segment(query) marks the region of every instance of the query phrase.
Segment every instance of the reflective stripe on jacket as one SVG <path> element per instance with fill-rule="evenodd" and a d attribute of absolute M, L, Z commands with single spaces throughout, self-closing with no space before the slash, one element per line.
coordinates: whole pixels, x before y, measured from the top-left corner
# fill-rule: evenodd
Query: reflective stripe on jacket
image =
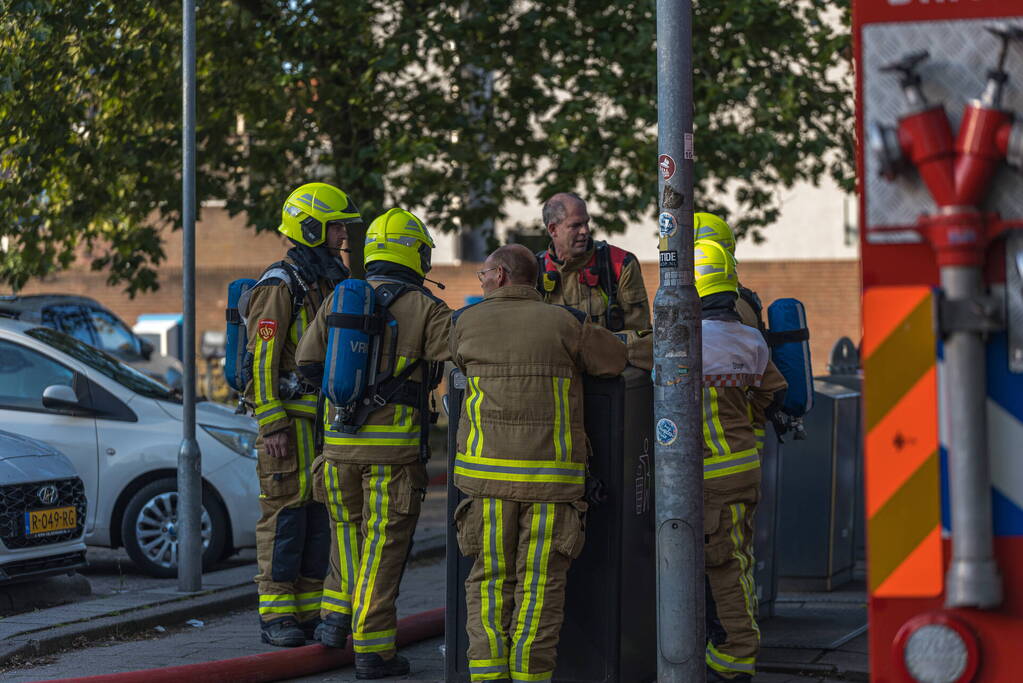
<path fill-rule="evenodd" d="M 769 359 L 769 350 L 760 332 L 738 321 L 704 320 L 702 325 L 704 377 L 703 400 L 704 473 L 705 487 L 711 489 L 731 489 L 759 483 L 760 462 L 758 445 L 751 414 L 763 414 L 764 409 L 772 403 L 775 393 L 787 387 L 785 380 Z"/>
<path fill-rule="evenodd" d="M 332 429 L 336 407 L 330 403 L 324 417 L 324 456 L 334 461 L 357 464 L 404 464 L 414 462 L 420 458 L 420 410 L 401 404 L 387 404 L 370 413 L 364 425 L 354 435 Z M 388 310 L 397 322 L 397 339 L 393 340 L 390 326 L 385 329 L 380 359 L 380 369 L 385 371 L 393 344 L 397 355 L 395 375 L 415 360 L 438 361 L 449 360 L 448 341 L 450 330 L 451 311 L 445 303 L 423 291 L 411 288 L 392 303 Z M 332 292 L 323 303 L 297 350 L 297 361 L 300 365 L 325 363 L 328 329 L 326 317 L 332 309 L 333 296 Z M 410 381 L 422 382 L 424 375 L 422 365 L 411 372 Z M 376 288 L 382 281 L 370 281 Z"/>
<path fill-rule="evenodd" d="M 316 418 L 316 393 L 295 396 L 285 402 L 280 396 L 280 377 L 296 370 L 295 351 L 319 305 L 330 290 L 330 284 L 324 279 L 309 287 L 298 315 L 293 317 L 293 298 L 287 284 L 278 279 L 267 281 L 252 290 L 245 313 L 248 338 L 247 351 L 252 354 L 252 377 L 246 388 L 245 397 L 254 407 L 254 415 L 258 423 L 260 434 L 265 436 L 290 426 L 292 417 Z"/>
<path fill-rule="evenodd" d="M 454 313 L 451 337 L 451 357 L 466 377 L 466 387 L 458 429 L 454 484 L 467 494 L 478 497 L 492 497 L 527 502 L 570 502 L 583 497 L 588 449 L 584 428 L 582 375 L 614 376 L 622 372 L 626 363 L 626 345 L 602 327 L 582 322 L 582 314 L 562 307 L 546 305 L 532 286 L 510 285 L 491 292 L 483 301 Z"/>

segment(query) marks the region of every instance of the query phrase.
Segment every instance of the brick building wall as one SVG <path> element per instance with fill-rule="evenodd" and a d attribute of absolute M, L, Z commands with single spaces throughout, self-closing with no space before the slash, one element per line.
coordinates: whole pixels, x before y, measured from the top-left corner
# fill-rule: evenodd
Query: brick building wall
<path fill-rule="evenodd" d="M 740 276 L 744 285 L 757 291 L 765 305 L 780 297 L 795 297 L 805 302 L 811 334 L 811 351 L 816 373 L 824 373 L 832 345 L 840 336 L 848 336 L 858 343 L 860 338 L 860 276 L 858 260 L 794 260 L 790 261 L 747 261 L 740 264 Z M 266 265 L 281 258 L 287 250 L 289 242 L 275 232 L 256 234 L 246 226 L 244 216 L 229 217 L 221 207 L 203 207 L 196 233 L 197 276 L 197 327 L 198 331 L 223 329 L 227 285 L 236 278 L 257 276 Z M 130 299 L 117 287 L 108 287 L 105 273 L 90 272 L 86 258 L 66 272 L 29 284 L 22 293 L 64 293 L 91 296 L 110 308 L 131 326 L 142 313 L 172 313 L 181 311 L 182 233 L 166 231 L 163 235 L 166 259 L 159 269 L 160 290 Z M 464 306 L 467 297 L 481 295 L 475 272 L 480 265 L 467 263 L 461 265 L 437 264 L 430 275 L 448 288 L 434 291 L 453 308 Z M 642 264 L 644 279 L 652 302 L 658 283 L 658 265 L 652 262 Z"/>
<path fill-rule="evenodd" d="M 840 336 L 848 336 L 858 343 L 860 338 L 860 278 L 858 261 L 831 261 L 749 262 L 740 266 L 740 274 L 744 285 L 758 292 L 765 305 L 778 298 L 790 296 L 801 299 L 806 306 L 811 335 L 811 350 L 815 373 L 824 374 L 831 347 Z M 104 274 L 74 269 L 40 282 L 32 282 L 22 293 L 64 293 L 91 296 L 110 308 L 131 326 L 142 313 L 181 312 L 181 267 L 160 268 L 160 290 L 131 299 L 117 288 L 106 286 Z M 274 243 L 252 245 L 243 251 L 252 257 L 251 266 L 202 265 L 197 272 L 197 327 L 198 331 L 223 329 L 227 286 L 233 279 L 257 276 L 264 265 L 281 256 L 284 247 L 272 236 L 268 236 Z M 480 265 L 467 263 L 459 266 L 437 265 L 429 275 L 447 286 L 445 290 L 433 290 L 453 308 L 464 306 L 467 297 L 481 295 L 475 272 Z M 657 263 L 643 264 L 644 279 L 652 302 L 658 283 Z M 199 248 L 199 259 L 221 260 L 232 245 L 220 245 L 221 251 L 207 252 L 205 248 Z"/>

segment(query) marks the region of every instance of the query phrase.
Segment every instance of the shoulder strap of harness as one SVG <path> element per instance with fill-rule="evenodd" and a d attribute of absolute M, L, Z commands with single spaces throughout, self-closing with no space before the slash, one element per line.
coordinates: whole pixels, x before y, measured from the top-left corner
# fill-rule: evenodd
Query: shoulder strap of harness
<path fill-rule="evenodd" d="M 410 291 L 418 291 L 434 300 L 440 301 L 424 288 L 407 283 L 391 281 L 383 281 L 374 289 L 377 300 L 387 315 L 383 326 L 394 325 L 393 340 L 386 370 L 377 375 L 373 385 L 367 388 L 366 395 L 345 423 L 345 428 L 353 433 L 364 424 L 371 412 L 390 403 L 394 403 L 416 407 L 420 412 L 420 456 L 423 461 L 428 459 L 429 425 L 435 422 L 436 416 L 429 404 L 431 391 L 439 384 L 443 371 L 443 364 L 416 359 L 395 375 L 394 371 L 397 360 L 397 323 L 388 310 L 401 296 Z M 425 364 L 424 381 L 414 383 L 409 379 L 414 371 Z"/>
<path fill-rule="evenodd" d="M 624 329 L 624 313 L 618 301 L 619 282 L 626 261 L 630 254 L 626 251 L 608 244 L 606 241 L 597 241 L 596 246 L 596 264 L 599 284 L 607 296 L 607 307 L 605 317 L 607 328 L 613 332 L 618 332 Z"/>
<path fill-rule="evenodd" d="M 763 305 L 758 295 L 752 290 L 748 288 L 740 286 L 738 290 L 738 295 L 749 305 L 756 315 L 758 326 L 761 332 L 766 334 L 766 326 L 763 320 Z"/>
<path fill-rule="evenodd" d="M 548 250 L 536 251 L 536 255 L 538 267 L 537 284 L 536 286 L 541 295 L 545 297 L 555 289 L 560 276 L 555 263 Z"/>
<path fill-rule="evenodd" d="M 564 305 L 559 305 L 559 307 L 563 308 L 574 316 L 580 323 L 584 324 L 588 321 L 588 316 L 584 312 L 570 306 Z"/>
<path fill-rule="evenodd" d="M 300 309 L 304 303 L 309 287 L 302 278 L 296 267 L 283 260 L 274 263 L 267 267 L 254 285 L 253 289 L 272 280 L 279 279 L 285 283 L 292 298 L 292 321 L 298 317 Z"/>

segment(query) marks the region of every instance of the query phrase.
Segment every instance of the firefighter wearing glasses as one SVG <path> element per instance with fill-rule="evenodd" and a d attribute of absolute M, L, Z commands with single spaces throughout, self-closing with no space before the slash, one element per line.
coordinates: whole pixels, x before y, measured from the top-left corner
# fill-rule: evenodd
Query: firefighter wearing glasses
<path fill-rule="evenodd" d="M 359 211 L 344 191 L 324 183 L 310 183 L 297 188 L 286 200 L 279 229 L 293 244 L 285 259 L 268 267 L 240 305 L 248 330 L 247 365 L 250 378 L 244 397 L 253 406 L 259 429 L 258 452 L 261 516 L 256 528 L 259 605 L 262 641 L 278 646 L 299 646 L 312 636 L 317 624 L 330 544 L 329 522 L 323 505 L 312 500 L 312 463 L 315 457 L 316 389 L 303 383 L 296 374 L 295 351 L 323 299 L 348 273 L 338 253 L 347 235 L 346 224 L 362 221 Z"/>
<path fill-rule="evenodd" d="M 350 632 L 352 636 L 357 678 L 371 679 L 408 674 L 409 661 L 396 653 L 396 618 L 395 601 L 427 484 L 425 463 L 429 456 L 428 431 L 433 415 L 430 393 L 439 381 L 444 361 L 449 359 L 450 309 L 423 286 L 434 242 L 424 223 L 410 212 L 395 207 L 373 221 L 367 232 L 365 246 L 366 279 L 374 288 L 377 304 L 385 306 L 390 323 L 383 326 L 377 379 L 365 411 L 338 422 L 338 406 L 328 405 L 325 427 L 323 481 L 335 539 L 324 593 L 320 642 L 331 647 L 343 647 Z M 324 373 L 330 315 L 334 301 L 333 293 L 324 303 L 296 352 L 301 372 L 318 385 Z M 396 359 L 390 368 L 388 358 Z"/>
<path fill-rule="evenodd" d="M 712 240 L 697 240 L 694 251 L 696 285 L 702 306 L 705 561 L 708 581 L 725 637 L 719 642 L 709 638 L 705 655 L 709 680 L 749 681 L 754 673 L 759 644 L 753 550 L 754 514 L 760 495 L 760 455 L 750 416 L 751 409 L 769 417 L 781 407 L 787 385 L 784 379 L 771 362 L 768 346 L 759 332 L 742 323 L 734 305 L 738 296 L 738 281 L 734 259 L 726 249 Z"/>
<path fill-rule="evenodd" d="M 585 504 L 583 500 L 588 444 L 584 430 L 582 375 L 615 376 L 626 366 L 626 347 L 611 332 L 585 321 L 586 315 L 577 310 L 545 304 L 534 288 L 537 267 L 534 255 L 521 245 L 508 245 L 492 253 L 479 273 L 485 300 L 456 312 L 452 319 L 451 357 L 466 376 L 467 388 L 458 428 L 454 484 L 468 496 L 454 513 L 461 552 L 476 558 L 466 583 L 469 670 L 471 681 L 550 681 L 555 665 L 569 564 L 583 549 Z"/>

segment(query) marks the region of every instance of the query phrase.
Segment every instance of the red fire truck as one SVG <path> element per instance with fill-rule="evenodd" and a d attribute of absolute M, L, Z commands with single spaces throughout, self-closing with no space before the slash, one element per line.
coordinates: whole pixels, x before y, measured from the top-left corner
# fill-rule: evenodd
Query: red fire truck
<path fill-rule="evenodd" d="M 1023 0 L 853 0 L 863 292 L 864 426 L 871 671 L 873 681 L 937 683 L 1023 681 L 1023 544 L 1023 175 Z"/>

